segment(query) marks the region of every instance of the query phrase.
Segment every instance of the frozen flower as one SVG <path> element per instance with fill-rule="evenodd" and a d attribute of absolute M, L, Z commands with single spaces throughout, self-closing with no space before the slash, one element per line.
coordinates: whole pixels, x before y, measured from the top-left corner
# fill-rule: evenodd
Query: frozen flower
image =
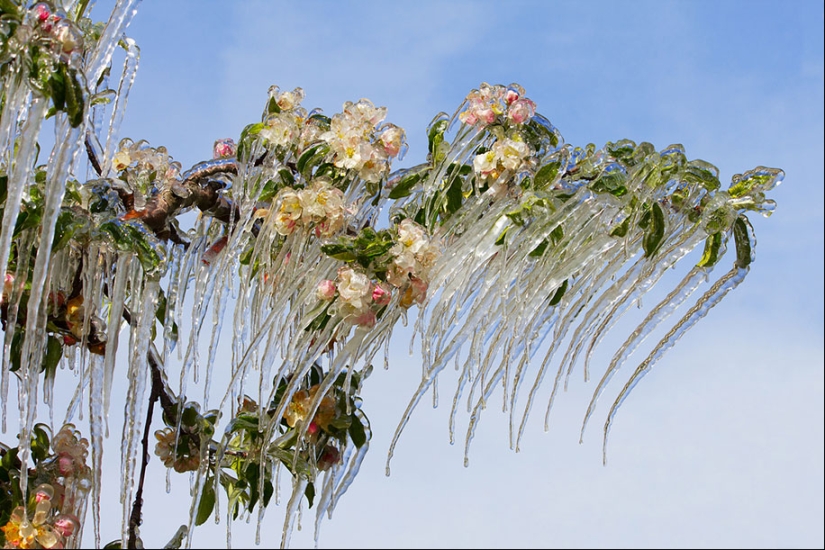
<path fill-rule="evenodd" d="M 499 178 L 503 173 L 507 172 L 511 175 L 519 170 L 531 156 L 531 148 L 523 141 L 509 137 L 501 136 L 493 145 L 492 149 L 474 157 L 473 166 L 476 175 L 483 180 L 493 182 Z"/>
<path fill-rule="evenodd" d="M 499 141 L 493 146 L 497 157 L 502 166 L 505 170 L 516 171 L 522 164 L 524 159 L 530 156 L 530 149 L 528 145 L 522 141 L 515 140 L 508 138 Z"/>
<path fill-rule="evenodd" d="M 516 100 L 513 104 L 511 104 L 507 112 L 508 119 L 516 124 L 521 124 L 527 121 L 535 115 L 536 111 L 536 105 L 532 100 L 525 98 Z"/>
<path fill-rule="evenodd" d="M 339 296 L 345 306 L 354 313 L 360 314 L 366 311 L 369 307 L 372 296 L 372 287 L 370 279 L 363 273 L 358 272 L 348 267 L 341 267 L 338 272 L 338 288 Z"/>
<path fill-rule="evenodd" d="M 380 140 L 383 146 L 385 152 L 388 156 L 393 157 L 397 156 L 401 151 L 405 141 L 405 134 L 403 129 L 392 124 L 388 124 L 380 135 Z"/>
<path fill-rule="evenodd" d="M 55 24 L 52 33 L 64 53 L 70 53 L 78 49 L 83 43 L 83 35 L 70 21 L 63 19 Z"/>
<path fill-rule="evenodd" d="M 24 549 L 35 548 L 63 548 L 63 536 L 48 523 L 51 507 L 51 500 L 44 500 L 37 503 L 31 520 L 27 519 L 24 508 L 20 506 L 13 509 L 6 525 L 0 528 L 5 536 L 5 548 L 20 548 Z"/>
<path fill-rule="evenodd" d="M 236 154 L 236 143 L 230 138 L 215 140 L 213 147 L 213 159 L 218 159 L 232 157 Z"/>
<path fill-rule="evenodd" d="M 279 204 L 274 223 L 276 231 L 280 234 L 285 236 L 290 234 L 294 231 L 298 221 L 301 219 L 302 211 L 300 198 L 298 193 L 292 189 L 287 187 L 280 190 L 276 199 Z"/>
<path fill-rule="evenodd" d="M 293 114 L 283 112 L 271 115 L 266 119 L 264 128 L 260 130 L 260 135 L 274 145 L 285 147 L 290 145 L 295 137 L 300 134 L 300 130 L 296 118 Z"/>
<path fill-rule="evenodd" d="M 114 170 L 119 172 L 128 168 L 132 161 L 129 152 L 124 150 L 121 150 L 113 156 L 112 167 Z"/>
<path fill-rule="evenodd" d="M 300 390 L 295 393 L 291 401 L 283 415 L 290 427 L 295 427 L 306 419 L 313 401 L 321 385 L 315 385 L 306 390 Z M 336 415 L 334 398 L 328 393 L 322 397 L 311 424 L 313 423 L 325 431 L 329 431 L 329 425 L 334 419 Z M 317 435 L 316 431 L 309 435 Z M 312 425 L 308 426 L 308 432 Z"/>
<path fill-rule="evenodd" d="M 336 287 L 334 281 L 328 280 L 322 280 L 319 284 L 316 290 L 316 299 L 323 301 L 328 301 L 333 299 L 336 291 Z"/>
<path fill-rule="evenodd" d="M 507 105 L 512 105 L 515 101 L 519 99 L 520 95 L 518 91 L 512 88 L 508 88 L 504 95 L 504 99 Z"/>
<path fill-rule="evenodd" d="M 359 176 L 366 181 L 376 183 L 380 181 L 389 171 L 389 164 L 386 154 L 383 150 L 370 146 L 362 147 L 362 157 L 364 160 L 362 166 L 359 171 Z"/>
<path fill-rule="evenodd" d="M 300 105 L 306 95 L 301 87 L 297 87 L 292 91 L 287 91 L 281 92 L 277 86 L 270 87 L 270 95 L 274 98 L 276 103 L 281 110 L 288 111 L 294 109 Z"/>
<path fill-rule="evenodd" d="M 498 177 L 498 160 L 495 151 L 491 150 L 475 156 L 473 162 L 474 170 L 476 174 L 485 179 L 494 179 Z"/>
<path fill-rule="evenodd" d="M 426 295 L 426 281 L 430 268 L 435 264 L 440 252 L 438 246 L 430 240 L 424 228 L 411 220 L 405 219 L 400 222 L 397 228 L 398 236 L 398 241 L 389 251 L 393 258 L 387 269 L 387 280 L 391 285 L 406 291 L 412 281 L 419 281 L 424 284 L 423 295 Z M 414 298 L 409 298 L 407 307 L 413 303 L 421 303 L 423 299 L 420 287 L 415 293 Z M 405 301 L 402 297 L 402 306 Z"/>
<path fill-rule="evenodd" d="M 380 107 L 376 108 L 370 100 L 363 98 L 356 103 L 348 102 L 344 103 L 344 113 L 351 116 L 357 120 L 365 122 L 374 127 L 384 120 L 387 111 L 386 107 Z"/>
<path fill-rule="evenodd" d="M 155 435 L 157 442 L 155 449 L 155 453 L 167 468 L 172 468 L 179 473 L 198 470 L 200 462 L 200 452 L 194 440 L 191 436 L 184 434 L 178 435 L 176 431 L 172 428 L 167 427 L 166 429 L 156 431 Z"/>
<path fill-rule="evenodd" d="M 414 304 L 422 304 L 426 298 L 428 285 L 424 280 L 414 276 L 410 278 L 410 283 L 403 295 L 400 301 L 400 305 L 405 308 L 409 308 Z"/>
<path fill-rule="evenodd" d="M 90 473 L 90 469 L 86 464 L 89 442 L 84 438 L 79 437 L 79 433 L 75 428 L 73 424 L 66 424 L 61 429 L 52 439 L 51 445 L 57 457 L 57 464 L 60 475 L 67 477 L 73 477 L 86 476 Z"/>

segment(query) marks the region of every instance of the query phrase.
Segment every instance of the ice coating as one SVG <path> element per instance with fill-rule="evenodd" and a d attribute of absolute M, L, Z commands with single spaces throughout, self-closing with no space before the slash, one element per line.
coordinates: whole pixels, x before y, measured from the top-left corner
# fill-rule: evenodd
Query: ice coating
<path fill-rule="evenodd" d="M 234 516 L 255 518 L 259 536 L 268 497 L 278 504 L 281 479 L 293 489 L 285 507 L 281 545 L 286 546 L 307 502 L 315 498 L 315 536 L 356 477 L 370 445 L 369 407 L 357 396 L 374 359 L 383 349 L 386 367 L 393 329 L 417 305 L 415 332 L 422 346 L 422 377 L 397 428 L 388 452 L 387 469 L 411 414 L 430 388 L 437 405 L 439 374 L 451 364 L 459 372 L 449 418 L 449 441 L 454 442 L 461 409 L 466 409 L 465 464 L 482 415 L 495 391 L 502 388 L 502 411 L 509 415 L 511 447 L 517 449 L 547 372 L 556 369 L 545 415 L 578 364 L 586 379 L 600 368 L 592 359 L 607 335 L 622 330 L 621 318 L 677 266 L 695 264 L 628 335 L 603 372 L 584 415 L 582 433 L 609 381 L 649 336 L 701 287 L 732 241 L 736 244 L 735 268 L 709 288 L 640 362 L 609 410 L 604 429 L 605 444 L 617 410 L 638 381 L 680 337 L 743 280 L 753 258 L 754 241 L 745 212 L 771 213 L 774 204 L 763 195 L 782 179 L 781 171 L 761 167 L 736 177 L 728 190 L 720 190 L 716 168 L 701 161 L 689 161 L 678 144 L 656 151 L 651 144 L 625 141 L 581 148 L 568 145 L 519 86 L 479 86 L 452 115 L 438 114 L 427 130 L 431 149 L 425 163 L 392 172 L 391 163 L 405 148 L 403 131 L 384 121 L 387 111 L 362 98 L 329 117 L 300 107 L 304 91 L 271 89 L 261 122 L 248 126 L 237 142 L 223 139 L 213 158 L 182 172 L 165 148 L 118 136 L 140 56 L 136 43 L 121 36 L 138 2 L 118 2 L 100 39 L 79 63 L 81 84 L 100 81 L 120 41 L 124 59 L 111 105 L 86 109 L 77 125 L 58 113 L 58 142 L 41 172 L 32 166 L 38 132 L 49 103 L 10 79 L 2 84 L 5 102 L 0 132 L 0 166 L 8 176 L 0 249 L 0 261 L 9 282 L 2 298 L 7 308 L 2 370 L 3 428 L 16 330 L 23 332 L 17 378 L 21 462 L 30 465 L 29 439 L 38 417 L 39 367 L 59 344 L 59 367 L 72 365 L 80 378 L 66 418 L 82 418 L 88 424 L 93 475 L 90 489 L 96 546 L 100 544 L 101 467 L 116 379 L 128 378 L 121 449 L 122 546 L 134 543 L 129 526 L 137 488 L 147 396 L 159 397 L 169 432 L 156 434 L 158 454 L 174 470 L 191 472 L 192 501 L 188 526 L 177 535 L 191 547 L 196 526 L 212 514 L 226 517 L 228 546 Z M 14 226 L 40 192 L 43 198 L 42 218 L 18 236 Z M 68 234 L 75 213 L 91 243 L 83 248 Z M 246 492 L 221 501 L 224 486 L 243 474 Z M 227 382 L 216 386 L 219 351 L 228 349 Z M 198 216 L 186 226 L 175 217 L 197 208 Z M 54 377 L 44 380 L 48 404 L 53 400 Z M 86 155 L 93 180 L 77 174 Z M 126 365 L 116 365 L 117 348 L 126 347 Z M 389 227 L 379 227 L 380 212 L 389 211 Z M 189 447 L 197 452 L 179 457 L 177 449 Z M 31 270 L 31 291 L 21 289 Z M 705 243 L 701 259 L 692 252 Z"/>

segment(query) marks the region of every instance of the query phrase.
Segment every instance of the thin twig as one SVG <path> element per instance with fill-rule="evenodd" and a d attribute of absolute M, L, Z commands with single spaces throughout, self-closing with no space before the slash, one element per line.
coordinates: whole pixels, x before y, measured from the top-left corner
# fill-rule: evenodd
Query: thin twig
<path fill-rule="evenodd" d="M 142 459 L 137 491 L 130 516 L 129 527 L 129 534 L 127 548 L 132 549 L 137 549 L 137 528 L 142 524 L 142 497 L 146 470 L 150 456 L 148 449 L 154 406 L 164 393 L 160 378 L 155 376 L 156 369 L 153 368 L 152 385 L 146 419 L 142 443 Z"/>

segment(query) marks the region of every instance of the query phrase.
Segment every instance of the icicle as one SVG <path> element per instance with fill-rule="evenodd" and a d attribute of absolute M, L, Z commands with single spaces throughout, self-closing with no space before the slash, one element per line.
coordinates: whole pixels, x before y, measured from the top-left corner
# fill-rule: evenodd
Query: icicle
<path fill-rule="evenodd" d="M 110 64 L 112 56 L 122 34 L 135 14 L 140 0 L 118 0 L 113 9 L 95 49 L 86 62 L 85 77 L 86 82 L 98 82 L 106 68 Z"/>
<path fill-rule="evenodd" d="M 609 381 L 623 363 L 658 325 L 669 317 L 698 287 L 700 283 L 707 278 L 708 270 L 695 266 L 686 276 L 664 299 L 659 302 L 626 340 L 614 355 L 604 374 L 593 393 L 583 421 L 580 436 L 580 443 L 583 442 L 583 435 L 588 421 L 595 409 L 597 401 Z"/>
<path fill-rule="evenodd" d="M 105 154 L 103 159 L 102 176 L 108 173 L 118 145 L 118 135 L 124 117 L 130 89 L 135 79 L 139 63 L 140 51 L 133 39 L 124 36 L 123 41 L 126 51 L 126 59 L 124 64 L 107 131 Z"/>
<path fill-rule="evenodd" d="M 640 364 L 627 382 L 609 410 L 603 432 L 603 461 L 606 465 L 606 452 L 608 436 L 614 416 L 630 392 L 641 379 L 666 352 L 691 328 L 713 308 L 731 290 L 737 287 L 743 281 L 749 270 L 749 266 L 743 267 L 735 267 L 719 279 L 697 302 L 673 328 L 662 339 L 644 361 Z"/>
<path fill-rule="evenodd" d="M 129 518 L 133 493 L 135 471 L 141 432 L 139 422 L 143 415 L 146 385 L 150 377 L 147 351 L 150 346 L 151 331 L 154 321 L 157 296 L 160 287 L 157 281 L 149 280 L 141 281 L 142 272 L 137 284 L 132 286 L 133 296 L 140 297 L 140 309 L 133 312 L 133 323 L 130 340 L 131 353 L 128 372 L 129 387 L 127 391 L 129 398 L 125 404 L 121 463 L 123 468 L 121 479 L 121 502 L 123 507 L 122 530 L 122 545 L 126 546 L 128 536 Z"/>
<path fill-rule="evenodd" d="M 284 549 L 288 547 L 292 532 L 297 511 L 301 503 L 307 483 L 307 480 L 301 476 L 293 476 L 293 491 L 286 508 L 285 514 L 285 518 L 280 548 Z"/>

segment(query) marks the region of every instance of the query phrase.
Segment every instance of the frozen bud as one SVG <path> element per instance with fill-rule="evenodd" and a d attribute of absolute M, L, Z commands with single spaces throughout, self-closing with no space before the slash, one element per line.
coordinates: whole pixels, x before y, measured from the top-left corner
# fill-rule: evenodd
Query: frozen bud
<path fill-rule="evenodd" d="M 519 99 L 519 94 L 516 90 L 512 89 L 507 89 L 504 96 L 505 101 L 508 105 L 512 105 L 515 101 Z"/>
<path fill-rule="evenodd" d="M 35 500 L 38 504 L 43 501 L 50 501 L 54 496 L 54 489 L 51 485 L 47 484 L 40 484 L 35 490 Z"/>
<path fill-rule="evenodd" d="M 74 516 L 70 514 L 61 514 L 54 519 L 54 529 L 65 538 L 72 536 L 79 524 L 79 520 Z"/>
<path fill-rule="evenodd" d="M 236 150 L 236 143 L 230 138 L 215 140 L 213 148 L 213 159 L 218 159 L 231 157 L 235 156 Z"/>
<path fill-rule="evenodd" d="M 51 12 L 47 4 L 43 3 L 38 3 L 32 8 L 32 12 L 36 18 L 40 23 L 44 23 L 50 18 Z"/>
<path fill-rule="evenodd" d="M 353 324 L 367 328 L 371 328 L 374 327 L 377 321 L 377 317 L 375 312 L 371 310 L 367 310 L 362 313 L 357 315 L 351 319 Z"/>
<path fill-rule="evenodd" d="M 324 449 L 321 456 L 318 460 L 317 465 L 319 470 L 323 471 L 327 470 L 339 461 L 340 455 L 338 449 L 328 444 Z"/>
<path fill-rule="evenodd" d="M 63 52 L 68 53 L 78 50 L 83 43 L 83 37 L 79 30 L 70 22 L 64 19 L 57 22 L 54 27 L 53 34 L 56 39 L 60 44 Z"/>
<path fill-rule="evenodd" d="M 74 461 L 71 455 L 65 453 L 61 453 L 58 458 L 58 470 L 60 474 L 65 477 L 71 477 L 74 472 Z"/>
<path fill-rule="evenodd" d="M 335 295 L 336 289 L 335 283 L 330 280 L 322 280 L 319 284 L 316 290 L 316 295 L 317 299 L 324 301 L 328 301 L 333 299 Z"/>
<path fill-rule="evenodd" d="M 525 98 L 521 98 L 516 101 L 509 107 L 508 114 L 509 119 L 516 124 L 521 124 L 532 118 L 536 112 L 536 105 L 532 100 Z"/>
<path fill-rule="evenodd" d="M 389 288 L 386 288 L 380 284 L 375 286 L 372 296 L 373 302 L 380 306 L 385 306 L 390 302 L 391 296 L 391 292 Z"/>
<path fill-rule="evenodd" d="M 405 135 L 403 129 L 393 125 L 389 125 L 381 134 L 380 139 L 386 154 L 391 157 L 397 156 L 401 151 L 404 141 Z"/>

